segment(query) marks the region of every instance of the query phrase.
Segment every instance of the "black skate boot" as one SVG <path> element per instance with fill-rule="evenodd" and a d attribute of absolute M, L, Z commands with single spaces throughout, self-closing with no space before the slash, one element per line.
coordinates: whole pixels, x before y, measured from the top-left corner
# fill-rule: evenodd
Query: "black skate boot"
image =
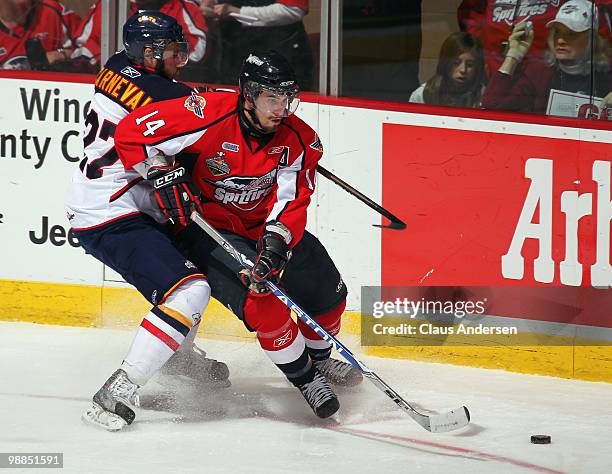
<path fill-rule="evenodd" d="M 138 394 L 136 393 L 139 386 L 131 381 L 124 370 L 118 369 L 105 383 L 99 391 L 94 395 L 92 406 L 82 415 L 82 419 L 86 422 L 110 431 L 117 431 L 132 423 L 135 417 L 135 413 L 130 406 L 135 407 L 139 406 Z"/>
<path fill-rule="evenodd" d="M 300 391 L 316 415 L 321 418 L 327 418 L 334 414 L 339 408 L 339 402 L 327 380 L 315 368 L 315 373 L 313 381 L 297 386 Z"/>
<path fill-rule="evenodd" d="M 189 347 L 181 347 L 168 361 L 161 369 L 161 373 L 167 375 L 181 375 L 189 378 L 204 386 L 206 388 L 215 389 L 226 388 L 230 386 L 228 366 L 225 363 L 212 359 L 206 357 L 206 352 L 198 348 L 195 344 L 191 343 Z"/>
<path fill-rule="evenodd" d="M 331 383 L 338 386 L 349 387 L 355 386 L 361 383 L 363 379 L 362 373 L 350 364 L 342 361 L 331 358 L 320 360 L 315 360 L 314 363 L 317 368 L 324 377 Z"/>

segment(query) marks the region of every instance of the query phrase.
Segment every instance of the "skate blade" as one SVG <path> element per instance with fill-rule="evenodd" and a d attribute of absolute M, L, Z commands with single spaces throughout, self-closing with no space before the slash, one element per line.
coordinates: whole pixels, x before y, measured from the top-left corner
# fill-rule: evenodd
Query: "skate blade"
<path fill-rule="evenodd" d="M 114 432 L 123 430 L 128 424 L 123 418 L 111 412 L 105 410 L 98 404 L 94 402 L 90 408 L 83 413 L 81 418 L 85 423 L 90 424 L 98 428 L 104 429 L 108 431 Z"/>

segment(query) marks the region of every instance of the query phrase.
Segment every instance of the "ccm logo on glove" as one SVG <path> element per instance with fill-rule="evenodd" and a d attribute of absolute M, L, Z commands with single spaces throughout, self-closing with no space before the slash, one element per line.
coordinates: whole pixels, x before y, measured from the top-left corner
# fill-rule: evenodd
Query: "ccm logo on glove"
<path fill-rule="evenodd" d="M 170 171 L 170 172 L 154 180 L 154 187 L 157 189 L 172 182 L 173 181 L 186 175 L 186 170 L 182 167 Z"/>
<path fill-rule="evenodd" d="M 148 178 L 151 182 L 155 190 L 155 197 L 163 214 L 167 216 L 172 223 L 182 226 L 187 226 L 189 222 L 189 217 L 193 209 L 203 214 L 203 210 L 200 204 L 200 192 L 197 188 L 191 181 L 190 177 L 184 167 L 163 167 L 149 170 Z"/>

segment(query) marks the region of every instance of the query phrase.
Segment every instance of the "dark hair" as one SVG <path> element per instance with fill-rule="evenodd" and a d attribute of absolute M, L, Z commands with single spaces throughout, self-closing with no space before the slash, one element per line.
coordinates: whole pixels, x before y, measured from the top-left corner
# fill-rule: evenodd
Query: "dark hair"
<path fill-rule="evenodd" d="M 484 54 L 480 40 L 476 37 L 464 32 L 456 32 L 446 38 L 441 47 L 435 75 L 427 81 L 423 93 L 424 102 L 428 104 L 464 107 L 479 107 L 483 87 L 486 81 L 484 66 Z M 472 80 L 459 90 L 453 83 L 450 76 L 455 60 L 463 53 L 470 53 L 474 56 L 475 66 L 475 72 Z"/>

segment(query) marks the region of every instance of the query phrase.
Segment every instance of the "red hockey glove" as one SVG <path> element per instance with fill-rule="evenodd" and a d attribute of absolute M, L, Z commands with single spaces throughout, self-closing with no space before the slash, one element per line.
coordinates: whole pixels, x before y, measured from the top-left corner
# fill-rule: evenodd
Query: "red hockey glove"
<path fill-rule="evenodd" d="M 172 167 L 170 168 L 158 168 L 150 170 L 148 174 L 147 179 L 151 181 L 155 191 L 155 197 L 162 211 L 169 219 L 173 223 L 182 226 L 186 226 L 189 222 L 189 218 L 193 208 L 202 214 L 202 209 L 200 201 L 200 192 L 192 182 L 185 168 L 183 167 Z"/>

